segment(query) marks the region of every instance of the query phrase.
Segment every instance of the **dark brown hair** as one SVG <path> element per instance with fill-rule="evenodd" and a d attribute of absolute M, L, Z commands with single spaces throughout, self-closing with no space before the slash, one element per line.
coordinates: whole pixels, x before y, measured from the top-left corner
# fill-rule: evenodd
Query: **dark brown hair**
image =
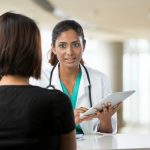
<path fill-rule="evenodd" d="M 52 33 L 52 44 L 55 48 L 55 43 L 57 38 L 58 38 L 61 33 L 67 31 L 71 29 L 75 31 L 79 36 L 81 36 L 83 44 L 85 47 L 86 40 L 84 38 L 84 33 L 82 28 L 80 24 L 73 20 L 65 20 L 63 21 L 62 21 L 57 24 L 56 25 L 53 30 Z M 54 66 L 55 65 L 59 62 L 58 61 L 57 57 L 52 51 L 51 49 L 50 54 L 50 58 L 49 63 Z M 84 62 L 82 58 L 80 63 L 84 64 Z"/>
<path fill-rule="evenodd" d="M 33 20 L 25 16 L 20 14 L 16 14 L 11 12 L 7 12 L 0 16 L 0 75 L 1 77 L 5 75 L 19 75 L 25 77 L 30 77 L 32 76 L 36 78 L 36 79 L 40 78 L 41 70 L 41 40 L 40 33 L 39 29 L 36 24 Z"/>

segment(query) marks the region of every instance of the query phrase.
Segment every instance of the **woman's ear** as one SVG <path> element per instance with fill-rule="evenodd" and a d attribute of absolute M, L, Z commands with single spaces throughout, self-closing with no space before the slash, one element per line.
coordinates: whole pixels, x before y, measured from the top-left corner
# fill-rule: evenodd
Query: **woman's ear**
<path fill-rule="evenodd" d="M 51 50 L 56 56 L 56 51 L 54 46 L 55 45 L 51 44 Z"/>

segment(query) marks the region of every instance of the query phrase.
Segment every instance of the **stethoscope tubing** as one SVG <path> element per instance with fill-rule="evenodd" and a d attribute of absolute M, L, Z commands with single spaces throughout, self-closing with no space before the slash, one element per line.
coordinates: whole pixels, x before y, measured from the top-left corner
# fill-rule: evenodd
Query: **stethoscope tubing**
<path fill-rule="evenodd" d="M 89 84 L 88 87 L 89 93 L 89 97 L 90 107 L 92 107 L 92 102 L 91 89 L 91 83 L 89 74 L 87 68 L 82 64 L 81 64 L 85 70 Z M 54 65 L 50 73 L 49 84 L 46 88 L 50 89 L 49 88 L 55 89 L 54 85 L 51 84 L 52 80 L 53 72 L 57 64 L 55 65 Z"/>

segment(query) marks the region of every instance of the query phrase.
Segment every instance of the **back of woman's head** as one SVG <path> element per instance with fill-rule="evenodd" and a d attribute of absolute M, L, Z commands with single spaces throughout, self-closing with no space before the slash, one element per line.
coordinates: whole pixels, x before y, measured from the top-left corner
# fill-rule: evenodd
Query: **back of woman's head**
<path fill-rule="evenodd" d="M 19 75 L 24 77 L 28 77 L 32 76 L 38 79 L 40 77 L 41 69 L 41 42 L 40 33 L 38 28 L 35 22 L 31 19 L 23 15 L 9 12 L 7 12 L 0 16 L 0 75 L 1 77 L 5 75 Z"/>
<path fill-rule="evenodd" d="M 86 41 L 84 37 L 84 33 L 81 25 L 77 22 L 73 20 L 64 20 L 62 21 L 57 24 L 56 25 L 53 30 L 52 33 L 52 44 L 55 48 L 55 43 L 57 39 L 60 35 L 61 33 L 67 31 L 71 29 L 75 31 L 78 35 L 79 36 L 81 37 L 84 47 L 86 42 Z M 56 55 L 54 55 L 54 54 L 51 50 L 51 56 L 49 61 L 51 65 L 55 65 L 58 61 Z M 82 59 L 81 58 L 81 63 L 84 63 Z"/>

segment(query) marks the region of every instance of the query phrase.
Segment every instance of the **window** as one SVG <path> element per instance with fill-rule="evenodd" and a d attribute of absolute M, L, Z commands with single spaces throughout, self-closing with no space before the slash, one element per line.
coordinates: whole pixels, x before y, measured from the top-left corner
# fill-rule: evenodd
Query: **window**
<path fill-rule="evenodd" d="M 150 110 L 150 42 L 146 40 L 130 40 L 125 43 L 123 61 L 123 80 L 124 90 L 135 89 L 136 93 L 130 98 L 130 100 L 125 101 L 123 107 L 123 118 L 126 123 L 137 124 L 149 124 L 150 122 L 150 116 L 149 118 Z"/>

